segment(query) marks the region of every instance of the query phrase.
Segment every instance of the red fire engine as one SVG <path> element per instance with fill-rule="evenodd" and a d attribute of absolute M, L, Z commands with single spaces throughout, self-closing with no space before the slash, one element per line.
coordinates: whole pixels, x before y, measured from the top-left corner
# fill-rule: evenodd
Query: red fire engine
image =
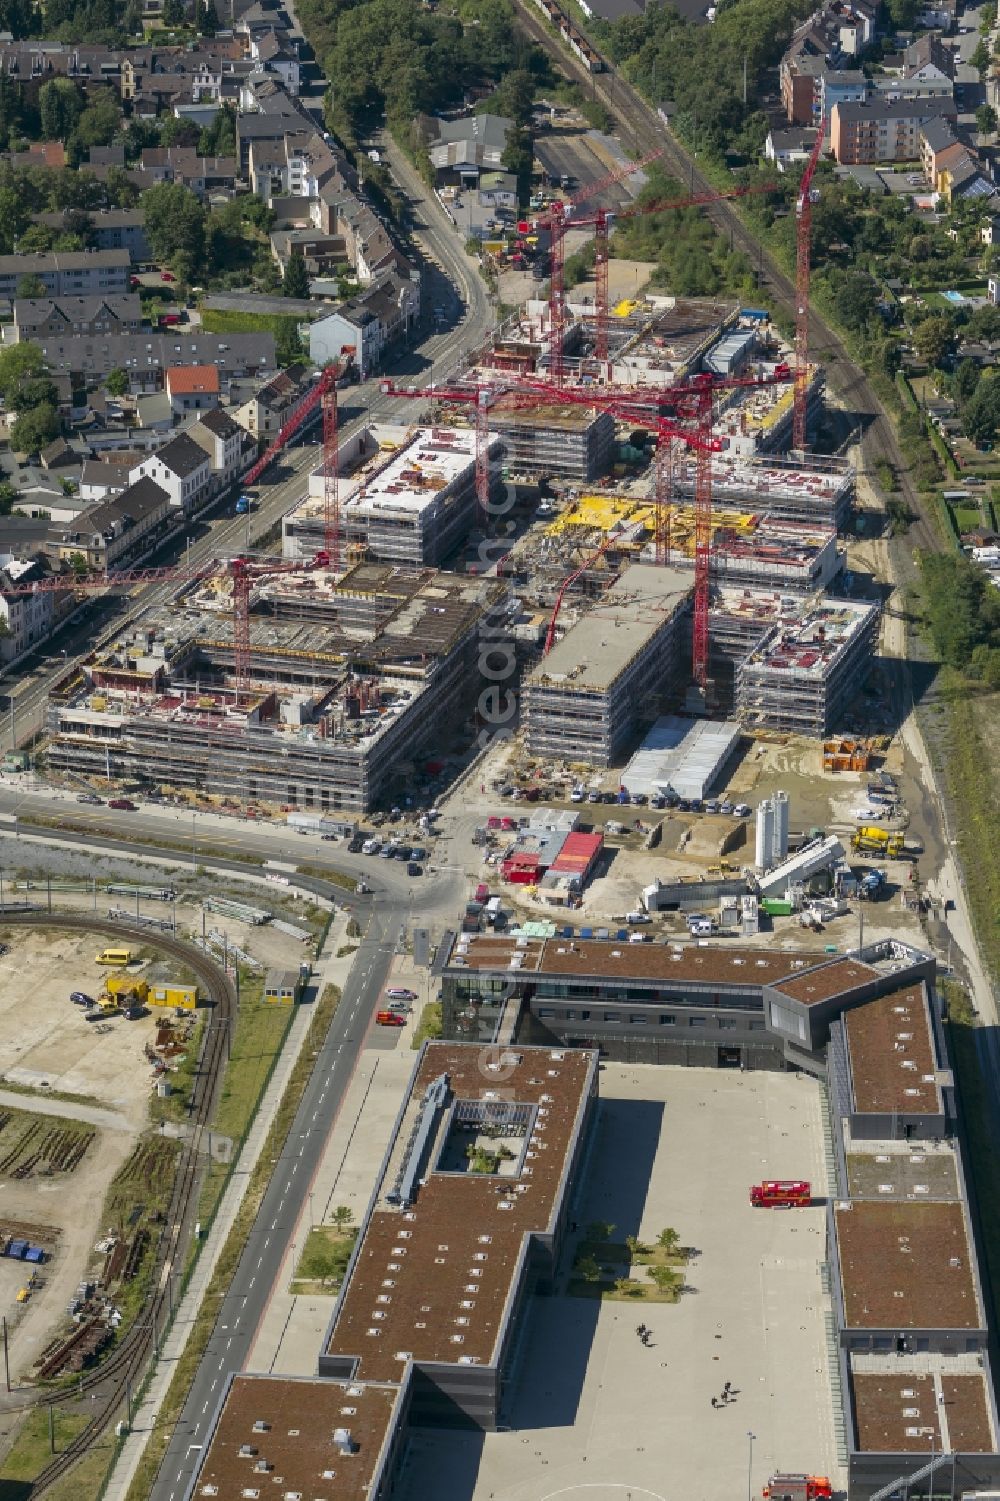
<path fill-rule="evenodd" d="M 802 1474 L 780 1473 L 772 1476 L 761 1492 L 765 1501 L 824 1501 L 832 1496 L 831 1482 L 827 1477 Z"/>
<path fill-rule="evenodd" d="M 811 1202 L 811 1184 L 806 1181 L 765 1181 L 750 1188 L 750 1202 L 753 1207 L 799 1207 L 808 1206 Z"/>

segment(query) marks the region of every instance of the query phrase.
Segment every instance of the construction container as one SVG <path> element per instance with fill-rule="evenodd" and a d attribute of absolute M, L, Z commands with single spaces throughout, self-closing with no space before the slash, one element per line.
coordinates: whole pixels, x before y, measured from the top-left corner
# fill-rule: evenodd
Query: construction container
<path fill-rule="evenodd" d="M 21 1239 L 12 1239 L 8 1244 L 4 1253 L 6 1257 L 14 1259 L 23 1259 L 28 1248 L 28 1241 Z"/>
<path fill-rule="evenodd" d="M 44 1250 L 40 1247 L 28 1244 L 23 1260 L 34 1263 L 42 1263 L 45 1259 L 45 1255 Z"/>
<path fill-rule="evenodd" d="M 166 985 L 148 987 L 144 998 L 150 1005 L 175 1007 L 184 1010 L 195 1010 L 199 1001 L 199 993 L 197 985 Z"/>
<path fill-rule="evenodd" d="M 124 975 L 112 975 L 107 978 L 104 988 L 108 995 L 113 997 L 134 996 L 141 1002 L 146 1002 L 150 988 L 145 980 Z"/>
<path fill-rule="evenodd" d="M 760 909 L 767 915 L 772 917 L 779 916 L 790 916 L 794 910 L 792 904 L 789 900 L 773 898 L 763 898 L 760 903 Z"/>
<path fill-rule="evenodd" d="M 161 1098 L 168 1098 L 172 1093 L 171 1081 L 165 1075 L 161 1075 L 157 1081 L 157 1095 Z"/>

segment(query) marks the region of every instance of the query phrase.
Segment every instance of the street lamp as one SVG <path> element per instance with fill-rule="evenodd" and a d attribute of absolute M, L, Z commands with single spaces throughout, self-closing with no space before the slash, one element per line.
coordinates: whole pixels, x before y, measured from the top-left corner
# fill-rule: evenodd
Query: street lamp
<path fill-rule="evenodd" d="M 747 1434 L 748 1442 L 748 1460 L 747 1483 L 747 1501 L 752 1501 L 752 1472 L 753 1444 L 756 1436 L 753 1432 L 748 1430 Z"/>

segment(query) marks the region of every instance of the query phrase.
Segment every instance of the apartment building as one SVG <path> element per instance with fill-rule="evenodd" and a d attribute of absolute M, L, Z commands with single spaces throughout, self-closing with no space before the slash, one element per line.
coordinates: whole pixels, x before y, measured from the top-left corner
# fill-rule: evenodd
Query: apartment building
<path fill-rule="evenodd" d="M 65 297 L 56 299 L 15 299 L 13 306 L 14 342 L 35 341 L 81 336 L 137 334 L 141 327 L 142 317 L 140 299 L 136 292 L 122 295 Z"/>
<path fill-rule="evenodd" d="M 131 263 L 127 250 L 93 251 L 0 256 L 0 296 L 14 301 L 18 285 L 23 277 L 38 276 L 51 297 L 122 294 L 128 293 Z"/>
<path fill-rule="evenodd" d="M 883 162 L 920 160 L 920 132 L 929 122 L 939 119 L 956 119 L 956 105 L 946 99 L 922 98 L 918 99 L 872 100 L 837 104 L 832 111 L 830 128 L 831 148 L 836 161 L 842 165 L 871 165 Z"/>

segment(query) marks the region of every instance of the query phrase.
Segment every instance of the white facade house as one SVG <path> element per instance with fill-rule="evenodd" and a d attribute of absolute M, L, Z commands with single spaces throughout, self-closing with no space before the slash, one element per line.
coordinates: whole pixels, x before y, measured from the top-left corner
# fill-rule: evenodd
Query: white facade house
<path fill-rule="evenodd" d="M 169 494 L 171 506 L 191 511 L 207 493 L 211 482 L 211 465 L 208 453 L 186 433 L 180 433 L 130 472 L 130 482 L 142 477 L 150 478 Z"/>
<path fill-rule="evenodd" d="M 208 455 L 216 489 L 223 488 L 238 476 L 242 468 L 244 429 L 220 408 L 202 415 L 186 432 Z"/>
<path fill-rule="evenodd" d="M 49 590 L 35 593 L 11 593 L 11 586 L 29 583 L 34 579 L 44 577 L 44 570 L 36 560 L 21 560 L 0 557 L 0 615 L 6 632 L 0 639 L 0 659 L 5 665 L 15 661 L 48 635 L 53 628 L 55 595 Z"/>

